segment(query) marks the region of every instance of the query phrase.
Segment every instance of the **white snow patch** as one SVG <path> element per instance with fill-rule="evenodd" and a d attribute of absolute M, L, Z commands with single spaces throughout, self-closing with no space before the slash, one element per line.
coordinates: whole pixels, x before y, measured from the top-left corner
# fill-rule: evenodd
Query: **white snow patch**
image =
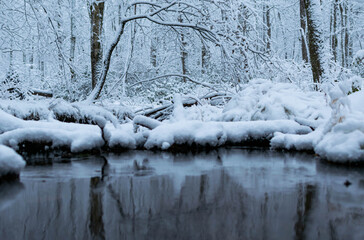
<path fill-rule="evenodd" d="M 313 150 L 322 157 L 330 161 L 339 162 L 364 162 L 364 110 L 363 106 L 364 100 L 364 91 L 359 91 L 348 96 L 346 96 L 346 89 L 342 86 L 336 86 L 329 94 L 331 99 L 332 115 L 328 120 L 313 132 L 306 135 L 300 135 L 276 133 L 271 140 L 271 146 L 274 148 L 280 148 L 302 150 Z"/>
<path fill-rule="evenodd" d="M 36 142 L 50 142 L 53 147 L 69 147 L 72 152 L 79 152 L 94 149 L 102 146 L 104 142 L 101 136 L 101 132 L 99 126 L 70 123 L 66 123 L 55 121 L 51 122 L 37 121 L 25 121 L 14 117 L 0 110 L 0 119 L 2 120 L 0 126 L 0 137 L 0 143 L 11 147 L 17 149 L 19 144 L 25 141 Z"/>
<path fill-rule="evenodd" d="M 273 120 L 271 121 L 236 122 L 213 122 L 187 121 L 167 124 L 163 124 L 149 132 L 149 135 L 144 147 L 148 149 L 153 148 L 167 149 L 171 146 L 175 144 L 179 145 L 184 144 L 190 145 L 194 143 L 204 146 L 208 145 L 214 147 L 223 145 L 227 143 L 240 143 L 244 141 L 252 140 L 269 139 L 276 132 L 291 133 L 302 134 L 311 132 L 310 127 L 302 126 L 295 122 L 290 120 Z"/>
<path fill-rule="evenodd" d="M 19 174 L 21 170 L 25 165 L 25 162 L 22 157 L 18 154 L 12 149 L 3 145 L 0 145 L 0 177 L 2 177 L 9 174 Z"/>
<path fill-rule="evenodd" d="M 304 92 L 297 87 L 296 85 L 288 83 L 274 83 L 268 80 L 260 79 L 256 79 L 249 82 L 239 94 L 232 98 L 230 102 L 226 105 L 221 116 L 216 120 L 225 121 L 277 120 L 299 118 L 311 120 L 326 119 L 330 116 L 330 108 L 326 102 L 324 93 L 316 92 Z"/>

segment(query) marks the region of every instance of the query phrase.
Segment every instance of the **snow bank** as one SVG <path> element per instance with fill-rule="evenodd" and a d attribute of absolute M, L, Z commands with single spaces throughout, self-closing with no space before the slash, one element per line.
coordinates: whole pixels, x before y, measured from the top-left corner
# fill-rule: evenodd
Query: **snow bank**
<path fill-rule="evenodd" d="M 364 162 L 364 109 L 362 105 L 364 102 L 364 91 L 359 91 L 348 96 L 346 94 L 346 90 L 343 85 L 339 85 L 330 91 L 329 95 L 331 99 L 331 103 L 332 113 L 330 118 L 323 124 L 313 132 L 306 135 L 302 135 L 275 133 L 274 137 L 271 140 L 271 146 L 274 148 L 278 148 L 302 150 L 313 150 L 321 157 L 334 162 Z"/>
<path fill-rule="evenodd" d="M 307 119 L 312 121 L 326 119 L 330 116 L 330 109 L 327 103 L 326 104 L 324 93 L 316 92 L 304 92 L 297 87 L 296 85 L 288 83 L 274 83 L 268 80 L 256 79 L 249 82 L 239 94 L 232 98 L 230 102 L 225 107 L 222 114 L 217 120 L 224 121 L 237 121 L 272 120 L 291 119 L 298 118 Z"/>
<path fill-rule="evenodd" d="M 88 104 L 81 102 L 70 103 L 60 99 L 55 99 L 51 100 L 26 101 L 14 100 L 0 100 L 0 109 L 9 114 L 24 120 L 45 120 L 53 118 L 62 121 L 66 122 L 89 123 L 93 123 L 95 116 L 101 116 L 115 124 L 119 122 L 124 122 L 126 118 L 132 116 L 131 110 L 119 104 L 114 104 L 108 103 L 105 107 L 92 104 Z"/>
<path fill-rule="evenodd" d="M 228 143 L 233 144 L 241 143 L 246 141 L 268 139 L 272 137 L 275 132 L 303 134 L 311 132 L 310 127 L 302 126 L 295 122 L 290 120 L 273 120 L 271 121 L 237 122 L 212 122 L 190 121 L 185 121 L 166 124 L 163 124 L 148 132 L 147 140 L 144 147 L 148 149 L 154 148 L 167 149 L 174 145 L 189 145 L 196 144 L 202 146 L 213 146 L 211 147 L 221 146 Z"/>
<path fill-rule="evenodd" d="M 18 150 L 19 144 L 24 142 L 39 143 L 51 143 L 51 148 L 64 147 L 68 147 L 73 152 L 80 152 L 97 148 L 103 146 L 104 142 L 102 138 L 100 129 L 98 126 L 72 123 L 66 123 L 55 121 L 50 122 L 38 121 L 25 121 L 14 117 L 0 110 L 0 117 L 1 121 L 0 128 L 0 143 L 11 147 Z"/>
<path fill-rule="evenodd" d="M 127 123 L 129 124 L 124 124 L 120 125 L 117 129 L 115 126 L 111 124 L 107 124 L 104 131 L 105 131 L 105 137 L 107 141 L 108 146 L 112 149 L 135 149 L 138 145 L 139 147 L 138 141 L 140 134 L 138 134 L 134 133 L 133 128 L 133 124 L 131 123 Z"/>
<path fill-rule="evenodd" d="M 0 145 L 0 178 L 6 177 L 6 176 L 10 175 L 15 176 L 20 174 L 21 169 L 25 166 L 25 162 L 21 156 L 19 155 L 12 149 L 3 145 Z"/>
<path fill-rule="evenodd" d="M 328 131 L 324 133 L 322 138 L 315 147 L 315 152 L 321 156 L 331 161 L 340 162 L 345 162 L 349 161 L 356 162 L 364 162 L 364 110 L 363 106 L 364 100 L 364 90 L 352 94 L 347 97 L 347 102 L 342 100 L 347 96 L 332 100 L 340 104 L 340 107 L 346 107 L 348 109 L 338 109 L 339 107 L 333 108 L 333 116 L 327 124 Z M 341 99 L 342 103 L 340 103 Z"/>

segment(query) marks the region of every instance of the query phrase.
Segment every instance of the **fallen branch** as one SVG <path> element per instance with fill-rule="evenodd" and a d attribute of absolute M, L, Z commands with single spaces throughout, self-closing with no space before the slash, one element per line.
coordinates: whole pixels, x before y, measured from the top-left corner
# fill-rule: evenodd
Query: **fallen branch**
<path fill-rule="evenodd" d="M 134 113 L 137 114 L 141 114 L 147 117 L 159 120 L 159 121 L 163 121 L 169 117 L 173 110 L 173 102 L 166 104 L 155 108 L 146 110 L 142 109 Z M 182 100 L 183 107 L 190 107 L 197 104 L 202 100 L 209 100 L 213 101 L 214 99 L 221 98 L 225 98 L 229 100 L 232 97 L 228 97 L 226 93 L 221 93 L 217 92 L 215 93 L 211 93 L 199 98 L 189 98 Z"/>
<path fill-rule="evenodd" d="M 53 97 L 53 93 L 49 91 L 37 89 L 32 89 L 28 91 L 33 95 L 41 96 L 44 97 L 51 98 Z"/>
<path fill-rule="evenodd" d="M 147 117 L 139 115 L 135 117 L 134 117 L 133 121 L 134 125 L 137 125 L 148 128 L 148 129 L 152 130 L 161 125 L 161 122 L 158 121 L 152 118 Z"/>
<path fill-rule="evenodd" d="M 154 77 L 154 78 L 149 79 L 140 81 L 133 84 L 128 87 L 133 87 L 139 84 L 143 84 L 142 83 L 154 81 L 162 78 L 175 77 L 180 77 L 181 79 L 185 79 L 196 84 L 201 85 L 205 87 L 209 88 L 217 92 L 218 92 L 218 88 L 217 90 L 213 85 L 206 83 L 201 82 L 193 79 L 187 75 L 180 74 L 176 74 L 172 73 L 174 74 L 168 74 Z"/>

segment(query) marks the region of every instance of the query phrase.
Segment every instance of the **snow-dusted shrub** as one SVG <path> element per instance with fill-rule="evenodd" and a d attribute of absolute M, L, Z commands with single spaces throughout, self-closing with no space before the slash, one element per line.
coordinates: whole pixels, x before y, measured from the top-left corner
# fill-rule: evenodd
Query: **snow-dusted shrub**
<path fill-rule="evenodd" d="M 347 89 L 343 83 L 330 92 L 332 115 L 325 127 L 322 137 L 314 149 L 317 154 L 331 161 L 344 162 L 351 161 L 355 162 L 364 161 L 364 109 L 362 105 L 364 101 L 364 91 L 362 90 L 347 96 L 346 93 Z"/>
<path fill-rule="evenodd" d="M 289 83 L 273 83 L 272 81 L 261 79 L 254 79 L 244 86 L 244 87 L 225 107 L 222 114 L 218 119 L 222 121 L 236 121 L 267 120 L 290 119 L 301 118 L 311 120 L 325 119 L 329 114 L 329 108 L 325 100 L 324 93 L 309 91 L 306 92 L 301 90 L 297 85 Z"/>
<path fill-rule="evenodd" d="M 278 148 L 302 150 L 313 150 L 324 159 L 335 162 L 364 162 L 364 109 L 362 105 L 364 101 L 364 92 L 363 90 L 347 95 L 351 87 L 351 81 L 346 81 L 348 82 L 339 84 L 332 88 L 328 93 L 330 98 L 331 116 L 313 132 L 306 135 L 275 133 L 270 145 L 274 148 Z"/>
<path fill-rule="evenodd" d="M 364 49 L 363 49 L 356 52 L 353 58 L 353 66 L 355 73 L 356 73 L 362 77 L 364 78 Z"/>
<path fill-rule="evenodd" d="M 0 109 L 18 118 L 20 118 L 26 120 L 44 120 L 48 118 L 50 112 L 48 108 L 48 101 L 31 101 L 9 100 L 0 100 Z"/>

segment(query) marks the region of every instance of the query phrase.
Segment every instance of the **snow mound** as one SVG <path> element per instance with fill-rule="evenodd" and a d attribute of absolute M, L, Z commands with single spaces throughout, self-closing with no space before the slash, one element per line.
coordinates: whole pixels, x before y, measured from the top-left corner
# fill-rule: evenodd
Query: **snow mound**
<path fill-rule="evenodd" d="M 330 109 L 326 103 L 324 94 L 319 92 L 304 92 L 297 87 L 296 85 L 288 83 L 274 83 L 268 80 L 260 79 L 256 79 L 251 81 L 227 104 L 218 120 L 223 121 L 245 121 L 289 119 L 300 118 L 312 120 L 325 119 L 329 117 L 330 113 Z"/>
<path fill-rule="evenodd" d="M 0 100 L 0 109 L 11 115 L 24 120 L 46 120 L 52 118 L 65 122 L 85 123 L 89 124 L 94 123 L 94 119 L 96 116 L 100 116 L 116 124 L 119 122 L 125 122 L 126 119 L 133 115 L 130 110 L 124 106 L 113 104 L 109 104 L 105 107 L 93 104 L 88 104 L 81 102 L 70 103 L 61 99 L 52 99 L 54 100 L 31 101 L 9 100 Z"/>
<path fill-rule="evenodd" d="M 25 162 L 22 157 L 18 154 L 12 149 L 3 145 L 0 145 L 0 178 L 5 177 L 9 175 L 19 175 L 21 169 L 25 166 Z"/>
<path fill-rule="evenodd" d="M 35 143 L 51 143 L 51 148 L 63 147 L 67 147 L 73 152 L 80 152 L 97 148 L 103 146 L 104 142 L 101 135 L 101 131 L 98 126 L 72 123 L 66 123 L 55 121 L 51 122 L 37 121 L 25 121 L 17 118 L 0 110 L 0 117 L 1 121 L 0 128 L 0 144 L 6 145 L 18 150 L 19 144 L 26 142 Z"/>
<path fill-rule="evenodd" d="M 313 150 L 321 157 L 333 162 L 364 162 L 364 109 L 362 105 L 364 102 L 364 91 L 362 90 L 347 96 L 345 87 L 342 85 L 340 86 L 336 86 L 329 94 L 331 99 L 332 115 L 328 120 L 313 132 L 306 135 L 302 135 L 275 133 L 274 137 L 271 140 L 271 146 L 274 148 L 278 148 L 302 150 Z"/>
<path fill-rule="evenodd" d="M 135 149 L 137 146 L 137 136 L 133 131 L 133 126 L 132 122 L 127 124 L 123 124 L 121 125 L 117 128 L 115 128 L 115 126 L 111 124 L 107 124 L 105 128 L 105 137 L 107 141 L 108 145 L 111 149 Z"/>
<path fill-rule="evenodd" d="M 302 126 L 295 122 L 290 120 L 273 120 L 271 121 L 237 122 L 213 122 L 187 121 L 163 124 L 148 132 L 147 140 L 144 146 L 146 149 L 157 148 L 165 150 L 174 145 L 189 145 L 196 144 L 200 146 L 210 146 L 214 147 L 221 146 L 228 143 L 233 144 L 238 144 L 246 141 L 270 139 L 275 132 L 289 133 L 304 134 L 312 131 L 309 127 Z"/>
<path fill-rule="evenodd" d="M 315 152 L 321 156 L 331 161 L 338 162 L 345 162 L 349 161 L 354 162 L 364 162 L 364 110 L 363 106 L 364 100 L 364 91 L 362 90 L 348 96 L 337 98 L 332 101 L 341 102 L 341 107 L 338 111 L 338 107 L 333 108 L 333 115 L 327 126 L 328 130 L 323 136 L 321 140 L 315 148 Z M 344 104 L 346 104 L 347 111 L 342 109 Z M 341 100 L 347 99 L 344 101 Z"/>
<path fill-rule="evenodd" d="M 18 118 L 26 120 L 43 120 L 47 119 L 50 113 L 49 109 L 48 108 L 48 102 L 44 101 L 31 101 L 11 100 L 0 100 L 0 109 Z"/>

